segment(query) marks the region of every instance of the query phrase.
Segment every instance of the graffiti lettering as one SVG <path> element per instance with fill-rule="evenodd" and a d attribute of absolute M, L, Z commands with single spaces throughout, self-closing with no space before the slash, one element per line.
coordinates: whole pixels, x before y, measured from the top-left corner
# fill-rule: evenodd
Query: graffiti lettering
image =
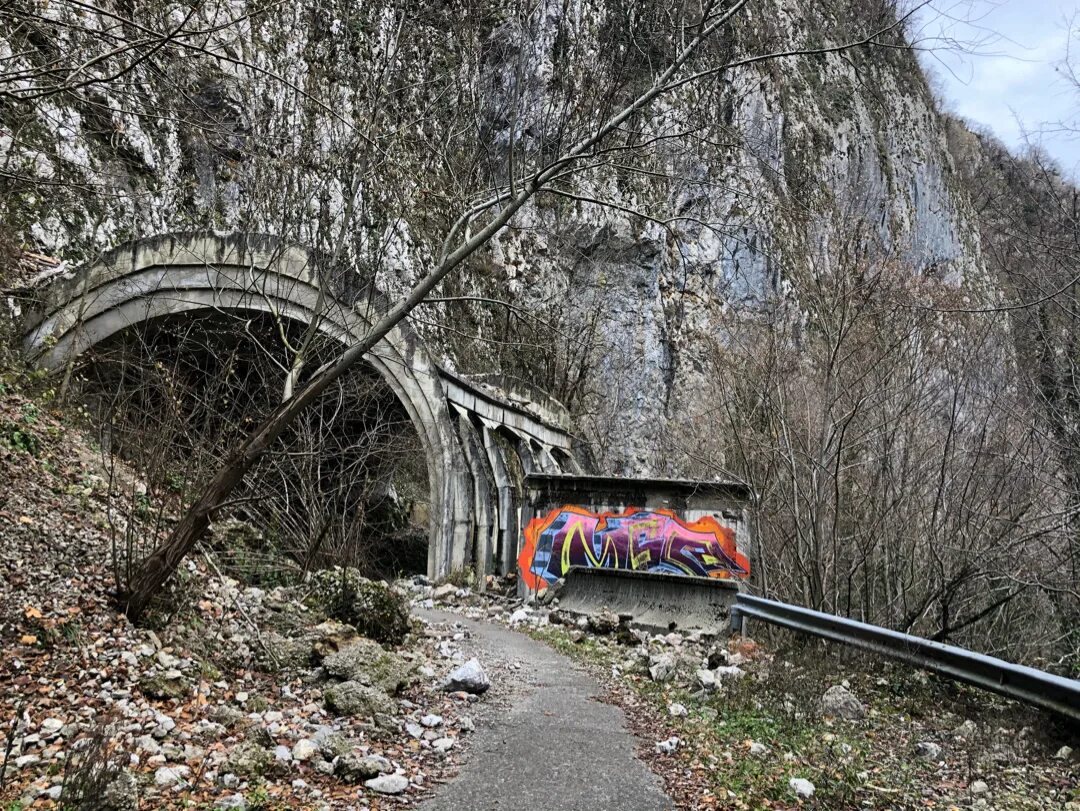
<path fill-rule="evenodd" d="M 533 518 L 525 530 L 525 543 L 518 560 L 521 577 L 528 589 L 539 590 L 562 577 L 571 565 L 601 567 L 720 578 L 749 576 L 749 560 L 736 549 L 734 532 L 709 516 L 687 524 L 669 510 L 630 508 L 621 513 L 595 513 L 576 506 L 564 506 L 541 518 Z"/>

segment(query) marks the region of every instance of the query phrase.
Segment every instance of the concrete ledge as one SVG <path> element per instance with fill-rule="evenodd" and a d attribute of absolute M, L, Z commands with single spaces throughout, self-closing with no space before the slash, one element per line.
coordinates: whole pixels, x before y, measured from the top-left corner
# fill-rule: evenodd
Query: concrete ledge
<path fill-rule="evenodd" d="M 736 580 L 685 576 L 647 572 L 574 566 L 568 570 L 558 597 L 560 608 L 575 613 L 592 614 L 606 608 L 618 614 L 631 616 L 630 625 L 655 633 L 698 631 L 713 634 L 727 634 L 730 622 L 730 608 L 743 586 Z"/>

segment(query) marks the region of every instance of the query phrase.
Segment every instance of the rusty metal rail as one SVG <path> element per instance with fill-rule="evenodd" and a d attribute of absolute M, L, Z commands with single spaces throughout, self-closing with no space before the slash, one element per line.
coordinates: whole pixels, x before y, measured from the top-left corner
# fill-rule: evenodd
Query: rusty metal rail
<path fill-rule="evenodd" d="M 967 650 L 962 648 L 909 635 L 850 619 L 801 607 L 740 593 L 730 611 L 732 631 L 742 633 L 746 619 L 750 618 L 856 647 L 949 677 L 1080 721 L 1080 681 L 1067 678 Z"/>

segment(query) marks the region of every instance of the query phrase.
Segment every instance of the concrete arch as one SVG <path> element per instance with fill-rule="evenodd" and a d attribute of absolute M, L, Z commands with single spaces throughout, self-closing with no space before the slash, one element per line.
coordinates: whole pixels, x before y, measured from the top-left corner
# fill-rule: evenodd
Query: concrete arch
<path fill-rule="evenodd" d="M 125 328 L 163 316 L 200 311 L 257 311 L 307 323 L 315 322 L 322 333 L 347 343 L 363 336 L 380 314 L 368 299 L 359 307 L 343 301 L 321 277 L 317 259 L 310 252 L 268 237 L 230 236 L 194 233 L 169 235 L 133 242 L 103 256 L 99 261 L 72 274 L 54 278 L 37 291 L 35 311 L 27 316 L 24 349 L 43 368 L 62 368 L 81 353 Z M 406 324 L 394 328 L 368 355 L 367 361 L 389 384 L 409 414 L 426 452 L 433 518 L 429 536 L 428 575 L 443 576 L 470 556 L 476 528 L 477 485 L 467 466 L 458 462 L 464 456 L 437 363 Z"/>

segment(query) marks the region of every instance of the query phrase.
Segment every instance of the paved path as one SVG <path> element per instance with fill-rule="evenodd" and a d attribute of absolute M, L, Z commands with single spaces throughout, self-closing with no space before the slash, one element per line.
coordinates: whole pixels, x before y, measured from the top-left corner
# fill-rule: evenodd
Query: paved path
<path fill-rule="evenodd" d="M 523 635 L 495 624 L 468 620 L 455 615 L 429 611 L 420 613 L 431 621 L 459 621 L 472 636 L 461 644 L 467 654 L 476 655 L 492 677 L 493 687 L 478 706 L 483 708 L 459 775 L 420 807 L 421 811 L 512 811 L 530 809 L 549 811 L 667 811 L 675 806 L 665 795 L 658 779 L 633 755 L 635 740 L 626 729 L 621 709 L 594 699 L 600 689 L 591 676 L 563 656 Z"/>

